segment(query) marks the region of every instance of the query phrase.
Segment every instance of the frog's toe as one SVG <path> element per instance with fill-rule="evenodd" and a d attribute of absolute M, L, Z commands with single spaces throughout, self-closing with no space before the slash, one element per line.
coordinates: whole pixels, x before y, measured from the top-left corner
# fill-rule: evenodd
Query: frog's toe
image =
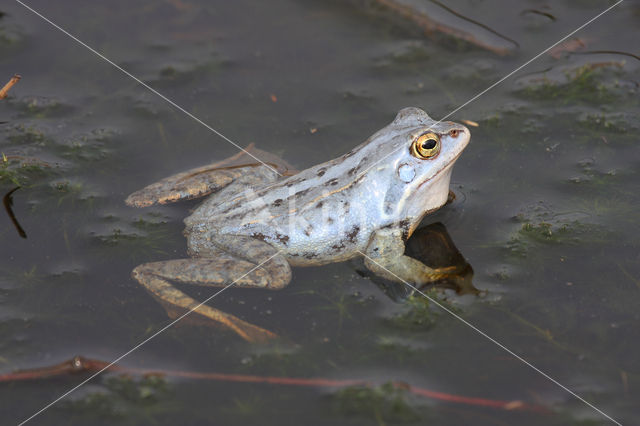
<path fill-rule="evenodd" d="M 190 311 L 175 304 L 176 299 L 164 300 L 154 294 L 167 313 L 168 317 L 174 320 L 180 318 L 180 323 L 195 326 L 203 326 L 227 329 L 230 329 L 245 340 L 251 343 L 258 343 L 262 344 L 280 340 L 280 336 L 275 333 L 242 320 L 234 316 L 204 305 L 193 311 L 191 314 L 184 315 Z"/>
<path fill-rule="evenodd" d="M 154 204 L 158 201 L 158 198 L 152 194 L 151 194 L 144 190 L 140 190 L 133 193 L 126 198 L 125 202 L 128 206 L 140 208 L 150 206 Z"/>
<path fill-rule="evenodd" d="M 280 338 L 278 335 L 270 331 L 246 322 L 242 321 L 243 322 L 234 324 L 235 326 L 234 331 L 241 336 L 245 340 L 252 343 L 257 343 L 262 344 L 270 342 Z"/>

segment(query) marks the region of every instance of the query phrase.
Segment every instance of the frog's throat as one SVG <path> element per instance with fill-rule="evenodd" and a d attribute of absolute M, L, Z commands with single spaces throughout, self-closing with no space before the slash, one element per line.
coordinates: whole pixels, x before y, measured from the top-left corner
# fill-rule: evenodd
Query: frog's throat
<path fill-rule="evenodd" d="M 416 227 L 425 216 L 437 210 L 445 204 L 448 198 L 450 180 L 453 168 L 453 162 L 443 168 L 433 177 L 420 183 L 403 201 L 404 206 L 399 208 L 406 210 L 402 214 L 409 218 L 413 228 Z"/>
<path fill-rule="evenodd" d="M 414 196 L 422 189 L 424 185 L 432 185 L 442 180 L 446 180 L 446 196 L 444 196 L 444 202 L 440 206 L 445 203 L 448 196 L 448 190 L 450 179 L 452 173 L 453 167 L 455 163 L 460 156 L 464 150 L 460 150 L 453 159 L 447 162 L 446 166 L 437 171 L 434 175 L 427 179 L 422 180 L 412 193 L 412 196 Z M 443 172 L 446 175 L 442 176 Z"/>

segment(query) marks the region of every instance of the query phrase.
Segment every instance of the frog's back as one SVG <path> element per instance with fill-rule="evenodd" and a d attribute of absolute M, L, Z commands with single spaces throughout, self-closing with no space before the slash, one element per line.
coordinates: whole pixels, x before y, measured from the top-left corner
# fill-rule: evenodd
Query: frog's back
<path fill-rule="evenodd" d="M 321 264 L 343 260 L 356 256 L 366 248 L 373 232 L 393 225 L 408 236 L 426 213 L 439 207 L 446 201 L 451 166 L 468 141 L 468 136 L 460 143 L 456 143 L 456 138 L 467 129 L 454 123 L 435 122 L 419 109 L 408 108 L 401 111 L 393 122 L 370 137 L 367 141 L 340 157 L 309 168 L 293 176 L 283 179 L 260 184 L 249 178 L 232 189 L 227 188 L 209 199 L 187 219 L 187 233 L 251 236 L 271 244 L 287 256 L 293 265 Z M 425 150 L 437 150 L 427 143 L 437 144 L 438 150 L 432 162 L 413 152 L 416 141 L 423 141 Z M 440 153 L 440 138 L 447 142 Z"/>
<path fill-rule="evenodd" d="M 362 223 L 372 223 L 361 218 L 367 213 L 360 193 L 365 176 L 357 176 L 366 167 L 368 159 L 362 156 L 355 156 L 358 148 L 336 159 L 314 166 L 288 178 L 260 185 L 246 185 L 239 189 L 223 191 L 210 197 L 185 221 L 188 229 L 207 229 L 222 234 L 251 236 L 265 241 L 281 250 L 294 265 L 323 264 L 347 259 L 352 257 L 368 243 Z"/>

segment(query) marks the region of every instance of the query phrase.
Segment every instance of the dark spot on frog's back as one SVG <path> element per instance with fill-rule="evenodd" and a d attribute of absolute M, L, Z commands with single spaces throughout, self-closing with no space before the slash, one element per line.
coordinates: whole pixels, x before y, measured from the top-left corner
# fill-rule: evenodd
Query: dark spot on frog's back
<path fill-rule="evenodd" d="M 276 234 L 276 239 L 282 243 L 282 244 L 287 245 L 289 240 L 289 236 L 283 234 L 277 233 Z"/>
<path fill-rule="evenodd" d="M 277 207 L 281 205 L 283 201 L 283 199 L 279 199 L 281 198 L 274 200 L 275 201 L 271 204 L 275 207 Z"/>
<path fill-rule="evenodd" d="M 313 189 L 311 186 L 310 188 L 309 188 L 299 191 L 292 195 L 286 198 L 288 199 L 285 200 L 289 201 L 293 200 L 297 200 L 303 197 Z"/>
<path fill-rule="evenodd" d="M 245 213 L 241 212 L 240 213 L 232 214 L 234 215 L 225 216 L 225 220 L 231 221 L 234 220 L 244 217 Z"/>
<path fill-rule="evenodd" d="M 351 151 L 350 151 L 344 155 L 343 154 L 343 158 L 345 158 L 345 159 L 350 157 L 354 155 L 356 152 L 357 151 L 353 150 Z"/>
<path fill-rule="evenodd" d="M 286 187 L 291 187 L 296 185 L 304 181 L 304 179 L 298 178 L 299 179 L 294 179 L 286 183 Z"/>
<path fill-rule="evenodd" d="M 299 198 L 302 197 L 311 191 L 312 188 L 311 187 L 304 190 L 299 191 L 296 193 L 294 195 L 295 198 Z"/>
<path fill-rule="evenodd" d="M 306 236 L 310 236 L 314 228 L 312 228 L 314 227 L 310 224 L 309 223 L 307 227 L 305 227 L 304 231 L 303 231 Z"/>
<path fill-rule="evenodd" d="M 350 211 L 350 203 L 347 201 L 343 201 L 342 204 L 342 210 L 344 215 L 348 215 Z"/>
<path fill-rule="evenodd" d="M 324 168 L 320 168 L 317 172 L 317 176 L 321 177 L 322 176 L 326 173 L 326 168 L 322 167 Z"/>
<path fill-rule="evenodd" d="M 351 231 L 347 234 L 347 238 L 350 242 L 354 242 L 360 230 L 360 227 L 358 226 L 354 226 Z"/>
<path fill-rule="evenodd" d="M 322 200 L 320 203 L 319 201 L 316 205 L 316 208 L 322 208 L 323 204 Z"/>
<path fill-rule="evenodd" d="M 339 184 L 338 183 L 338 179 L 336 178 L 332 178 L 323 185 L 327 186 L 331 186 Z"/>
<path fill-rule="evenodd" d="M 355 175 L 358 171 L 359 168 L 358 167 L 354 167 L 352 168 L 348 171 L 348 175 L 351 176 Z"/>
<path fill-rule="evenodd" d="M 260 233 L 255 233 L 251 234 L 252 237 L 262 241 L 266 241 L 267 237 L 264 234 Z"/>

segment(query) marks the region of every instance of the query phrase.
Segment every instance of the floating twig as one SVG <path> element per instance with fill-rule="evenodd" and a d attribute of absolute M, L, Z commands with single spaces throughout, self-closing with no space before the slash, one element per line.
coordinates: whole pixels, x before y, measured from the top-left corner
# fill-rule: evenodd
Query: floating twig
<path fill-rule="evenodd" d="M 21 237 L 26 239 L 27 237 L 26 233 L 19 223 L 12 209 L 13 200 L 11 195 L 21 187 L 16 187 L 7 193 L 3 198 L 3 203 L 6 211 L 15 227 L 16 227 L 18 233 Z"/>
<path fill-rule="evenodd" d="M 563 53 L 575 53 L 580 50 L 585 48 L 587 46 L 588 40 L 581 38 L 573 38 L 573 39 L 565 41 L 552 48 L 548 53 L 551 56 L 556 59 L 559 59 Z"/>
<path fill-rule="evenodd" d="M 9 90 L 21 79 L 21 75 L 15 74 L 4 86 L 0 91 L 0 99 L 3 99 L 7 97 Z"/>
<path fill-rule="evenodd" d="M 494 30 L 488 26 L 480 22 L 463 15 L 459 13 L 437 0 L 429 0 L 433 3 L 448 11 L 450 13 L 464 20 L 484 29 L 493 34 L 509 42 L 513 43 L 516 47 L 520 47 L 518 42 Z M 479 47 L 484 47 L 483 45 Z"/>
<path fill-rule="evenodd" d="M 479 123 L 476 122 L 471 120 L 470 120 L 463 119 L 459 121 L 462 122 L 462 123 L 472 127 L 479 127 Z"/>
<path fill-rule="evenodd" d="M 574 52 L 572 53 L 585 54 L 611 54 L 627 56 L 631 57 L 637 60 L 640 60 L 640 56 L 630 53 L 621 51 L 609 50 L 591 50 L 593 51 Z"/>
<path fill-rule="evenodd" d="M 476 46 L 490 51 L 500 55 L 506 55 L 513 50 L 487 42 L 466 31 L 438 21 L 429 16 L 425 11 L 419 11 L 409 5 L 404 4 L 398 0 L 375 0 L 373 1 L 387 8 L 403 18 L 415 23 L 428 35 L 434 32 L 439 32 L 465 41 Z M 465 16 L 453 10 L 437 0 L 431 0 L 432 3 L 442 8 L 454 16 L 471 23 L 500 38 L 512 44 L 516 48 L 520 46 L 517 42 L 503 35 L 483 24 Z"/>
<path fill-rule="evenodd" d="M 525 15 L 528 13 L 537 14 L 546 17 L 552 21 L 556 21 L 557 19 L 555 16 L 550 13 L 535 9 L 526 9 L 521 12 L 521 15 Z"/>
<path fill-rule="evenodd" d="M 72 359 L 52 366 L 18 371 L 11 373 L 0 375 L 0 382 L 11 382 L 44 379 L 82 373 L 86 374 L 95 373 L 105 370 L 130 375 L 189 378 L 187 379 L 248 383 L 259 383 L 276 385 L 293 386 L 335 388 L 342 388 L 354 386 L 370 387 L 376 385 L 368 380 L 356 379 L 300 378 L 276 376 L 265 376 L 172 370 L 155 370 L 124 367 L 102 361 L 77 356 Z M 393 388 L 404 390 L 415 395 L 446 402 L 509 410 L 531 411 L 542 413 L 549 413 L 548 409 L 543 406 L 528 404 L 518 400 L 508 401 L 462 396 L 435 391 L 410 385 L 404 382 L 392 381 Z"/>

